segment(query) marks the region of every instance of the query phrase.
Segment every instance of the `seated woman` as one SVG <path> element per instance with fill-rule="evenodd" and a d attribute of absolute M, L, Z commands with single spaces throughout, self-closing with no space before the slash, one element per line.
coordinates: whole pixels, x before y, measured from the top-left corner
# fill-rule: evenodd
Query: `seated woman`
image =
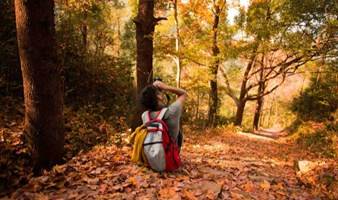
<path fill-rule="evenodd" d="M 151 85 L 149 85 L 144 88 L 141 93 L 141 104 L 148 110 L 151 117 L 154 118 L 158 115 L 162 108 L 166 107 L 165 99 L 163 91 L 171 92 L 177 95 L 177 98 L 175 102 L 168 106 L 168 108 L 164 115 L 163 120 L 168 126 L 168 131 L 170 136 L 177 141 L 179 147 L 181 148 L 183 140 L 183 136 L 180 130 L 180 121 L 182 113 L 184 103 L 187 97 L 186 91 L 182 89 L 169 86 L 164 83 L 160 81 L 156 81 Z M 146 113 L 142 113 L 142 117 L 143 123 L 147 121 Z"/>

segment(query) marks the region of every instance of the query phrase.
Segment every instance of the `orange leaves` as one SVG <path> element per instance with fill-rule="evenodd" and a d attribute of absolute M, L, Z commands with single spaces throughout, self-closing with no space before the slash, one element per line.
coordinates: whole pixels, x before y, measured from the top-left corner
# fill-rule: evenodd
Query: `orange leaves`
<path fill-rule="evenodd" d="M 220 194 L 222 186 L 212 181 L 202 181 L 192 185 L 191 188 L 194 192 L 195 190 L 194 194 L 197 196 L 202 196 L 203 198 L 212 199 L 216 199 L 219 194 Z"/>
<path fill-rule="evenodd" d="M 129 182 L 138 189 L 143 188 L 147 188 L 149 187 L 149 183 L 147 182 L 147 178 L 149 177 L 145 177 L 137 175 L 135 176 L 133 176 L 128 179 Z"/>
<path fill-rule="evenodd" d="M 54 167 L 52 171 L 38 178 L 34 178 L 27 186 L 16 193 L 17 198 L 25 197 L 29 194 L 29 198 L 37 198 L 46 196 L 50 199 L 75 197 L 74 199 L 88 198 L 99 199 L 169 199 L 178 200 L 182 199 L 191 200 L 226 199 L 286 199 L 291 198 L 310 199 L 320 196 L 324 198 L 330 195 L 334 197 L 333 190 L 324 194 L 323 184 L 315 190 L 300 185 L 291 161 L 285 159 L 294 159 L 296 154 L 285 148 L 285 144 L 272 143 L 265 141 L 258 141 L 229 132 L 223 133 L 219 129 L 216 133 L 211 130 L 207 134 L 186 134 L 187 139 L 182 150 L 183 168 L 171 173 L 157 173 L 148 168 L 136 166 L 130 162 L 130 147 L 119 148 L 115 146 L 98 146 L 88 153 L 83 153 L 66 164 Z M 312 181 L 318 182 L 318 177 Z M 331 184 L 332 188 L 337 185 Z M 336 175 L 328 174 L 332 177 Z"/>
<path fill-rule="evenodd" d="M 108 185 L 106 184 L 101 184 L 99 187 L 99 191 L 102 195 L 103 194 L 106 192 Z"/>
<path fill-rule="evenodd" d="M 255 187 L 253 183 L 251 181 L 247 181 L 242 187 L 246 192 L 254 192 L 255 191 Z"/>
<path fill-rule="evenodd" d="M 176 188 L 174 187 L 171 187 L 167 188 L 162 188 L 159 192 L 159 199 L 167 200 L 171 199 L 169 200 L 181 200 L 181 197 L 176 190 Z"/>
<path fill-rule="evenodd" d="M 264 181 L 260 183 L 260 187 L 265 191 L 269 191 L 270 187 L 271 187 L 270 183 L 266 180 L 264 180 Z"/>
<path fill-rule="evenodd" d="M 197 199 L 193 193 L 187 190 L 184 190 L 182 196 L 184 198 L 190 200 L 197 200 Z"/>

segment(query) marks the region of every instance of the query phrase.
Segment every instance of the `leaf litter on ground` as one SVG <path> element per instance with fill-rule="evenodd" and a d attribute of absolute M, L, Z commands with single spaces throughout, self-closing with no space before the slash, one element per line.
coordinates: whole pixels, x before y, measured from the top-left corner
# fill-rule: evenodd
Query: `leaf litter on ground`
<path fill-rule="evenodd" d="M 192 131 L 187 127 L 185 131 L 185 141 L 182 153 L 183 167 L 172 173 L 157 173 L 145 167 L 135 165 L 130 162 L 131 147 L 127 146 L 103 145 L 97 146 L 90 151 L 78 155 L 65 164 L 56 166 L 50 172 L 45 172 L 43 176 L 31 179 L 28 184 L 11 194 L 8 198 L 19 199 L 187 199 L 191 200 L 198 199 L 313 199 L 317 198 L 328 199 L 337 199 L 338 195 L 335 194 L 337 183 L 337 174 L 334 167 L 327 178 L 322 178 L 330 172 L 326 170 L 321 178 L 312 173 L 308 178 L 298 176 L 294 163 L 305 158 L 314 160 L 318 158 L 313 155 L 301 150 L 295 145 L 291 143 L 257 139 L 244 136 L 225 129 L 215 129 L 202 132 Z M 326 169 L 330 169 L 337 164 L 335 160 L 326 160 Z M 317 184 L 325 179 L 325 184 Z"/>

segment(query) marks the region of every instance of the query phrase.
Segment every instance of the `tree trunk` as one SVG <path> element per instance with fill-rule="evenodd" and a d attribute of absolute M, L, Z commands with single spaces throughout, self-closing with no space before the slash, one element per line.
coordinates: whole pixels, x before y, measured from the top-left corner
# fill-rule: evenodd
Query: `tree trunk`
<path fill-rule="evenodd" d="M 178 88 L 180 88 L 181 74 L 181 67 L 180 50 L 180 35 L 179 30 L 178 13 L 178 4 L 177 6 L 178 1 L 176 0 L 174 2 L 174 15 L 176 31 L 175 40 L 176 59 L 177 72 L 176 79 L 176 84 Z"/>
<path fill-rule="evenodd" d="M 217 84 L 217 80 L 210 80 L 210 95 L 209 104 L 208 121 L 208 126 L 214 127 L 216 121 L 217 115 L 218 101 Z M 217 74 L 216 69 L 214 69 L 213 74 Z M 213 75 L 213 77 L 217 79 L 217 75 Z"/>
<path fill-rule="evenodd" d="M 264 72 L 264 55 L 262 55 L 261 64 L 260 63 L 259 81 L 259 85 L 257 91 L 257 100 L 256 107 L 254 115 L 253 125 L 253 129 L 254 131 L 258 130 L 259 126 L 259 123 L 261 115 L 263 105 L 264 97 L 263 95 L 265 91 L 265 87 Z"/>
<path fill-rule="evenodd" d="M 248 76 L 244 76 L 244 78 L 242 82 L 242 86 L 241 88 L 239 100 L 237 104 L 236 103 L 237 107 L 236 113 L 235 124 L 233 125 L 240 126 L 241 126 L 243 118 L 244 109 L 246 104 L 245 95 L 246 97 L 246 85 L 247 81 L 246 77 Z M 250 64 L 251 63 L 247 64 L 250 65 Z M 243 88 L 244 86 L 244 90 Z"/>
<path fill-rule="evenodd" d="M 87 48 L 88 44 L 87 45 L 88 41 L 88 38 L 87 40 L 88 36 L 87 37 L 88 33 L 88 27 L 86 23 L 84 21 L 84 24 L 82 24 L 81 31 L 82 38 L 83 52 L 85 53 L 87 52 Z"/>
<path fill-rule="evenodd" d="M 275 102 L 275 92 L 273 92 L 273 95 L 270 105 L 268 119 L 267 126 L 270 127 L 271 125 L 270 126 L 271 117 L 273 113 L 273 109 Z"/>
<path fill-rule="evenodd" d="M 213 59 L 213 64 L 210 68 L 211 75 L 210 86 L 210 99 L 209 103 L 208 120 L 208 126 L 212 126 L 211 127 L 215 126 L 216 118 L 217 118 L 218 100 L 217 79 L 217 74 L 219 66 L 219 58 L 218 58 L 220 51 L 217 44 L 218 30 L 219 21 L 221 9 L 220 9 L 219 5 L 214 6 L 215 10 L 213 28 L 213 41 L 212 54 L 214 61 Z"/>
<path fill-rule="evenodd" d="M 162 19 L 154 19 L 154 0 L 139 0 L 138 10 L 138 14 L 134 21 L 136 25 L 136 45 L 137 49 L 136 70 L 136 102 L 139 102 L 139 95 L 143 88 L 147 85 L 152 83 L 153 77 L 153 35 L 156 23 Z M 141 118 L 141 114 L 144 110 L 140 104 L 138 103 L 131 127 L 133 129 L 142 124 Z"/>
<path fill-rule="evenodd" d="M 242 123 L 244 112 L 245 107 L 246 103 L 246 101 L 240 101 L 238 105 L 237 103 L 237 109 L 236 113 L 235 124 L 236 126 L 240 126 Z"/>
<path fill-rule="evenodd" d="M 262 97 L 259 97 L 257 101 L 256 107 L 254 115 L 253 126 L 254 131 L 258 130 L 259 128 L 260 117 L 261 117 L 263 105 L 264 99 L 263 95 Z"/>
<path fill-rule="evenodd" d="M 63 86 L 62 67 L 57 63 L 56 46 L 54 16 L 54 0 L 15 0 L 15 6 L 17 35 L 22 74 L 23 78 L 25 109 L 25 120 L 24 133 L 28 136 L 31 147 L 34 162 L 35 172 L 39 172 L 43 168 L 50 168 L 55 164 L 62 160 L 64 143 L 63 97 Z"/>
<path fill-rule="evenodd" d="M 244 109 L 246 104 L 246 97 L 248 92 L 247 89 L 247 84 L 249 77 L 250 72 L 255 63 L 256 55 L 258 49 L 259 43 L 257 42 L 254 47 L 252 55 L 251 55 L 245 71 L 244 73 L 240 91 L 239 102 L 237 105 L 237 109 L 236 113 L 235 124 L 237 126 L 241 126 L 243 118 Z"/>
<path fill-rule="evenodd" d="M 156 22 L 154 20 L 154 0 L 140 0 L 138 8 L 138 14 L 135 20 L 136 28 L 137 55 L 137 60 L 136 67 L 137 91 L 138 95 L 144 87 L 152 82 L 152 78 L 153 74 L 152 72 L 153 66 L 153 35 L 155 27 Z"/>

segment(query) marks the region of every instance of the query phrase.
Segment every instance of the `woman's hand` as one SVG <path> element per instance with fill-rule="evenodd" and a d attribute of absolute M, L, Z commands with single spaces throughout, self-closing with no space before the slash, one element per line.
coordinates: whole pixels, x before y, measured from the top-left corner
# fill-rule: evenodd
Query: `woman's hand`
<path fill-rule="evenodd" d="M 168 88 L 168 86 L 164 83 L 160 81 L 156 81 L 152 84 L 157 88 L 163 90 L 167 90 Z"/>
<path fill-rule="evenodd" d="M 160 81 L 155 81 L 153 84 L 155 87 L 161 90 L 165 90 L 173 93 L 177 95 L 178 97 L 176 101 L 180 102 L 183 105 L 184 102 L 187 97 L 187 93 L 186 91 L 182 89 L 169 86 L 164 83 Z"/>

